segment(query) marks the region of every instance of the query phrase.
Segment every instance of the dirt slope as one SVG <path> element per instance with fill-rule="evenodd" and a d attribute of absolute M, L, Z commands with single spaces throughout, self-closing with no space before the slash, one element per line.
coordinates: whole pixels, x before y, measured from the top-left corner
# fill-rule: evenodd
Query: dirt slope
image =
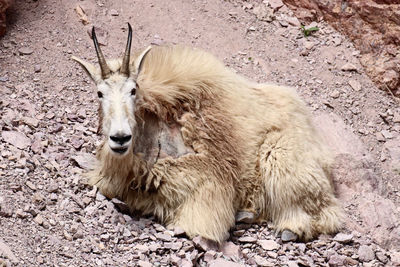
<path fill-rule="evenodd" d="M 272 1 L 243 2 L 239 1 L 124 1 L 90 0 L 26 1 L 18 0 L 10 17 L 11 25 L 0 42 L 0 263 L 22 266 L 132 266 L 170 265 L 189 266 L 195 263 L 205 266 L 230 266 L 249 265 L 267 266 L 328 265 L 333 266 L 350 265 L 379 266 L 400 264 L 399 188 L 400 150 L 400 111 L 398 101 L 377 89 L 364 73 L 358 59 L 359 53 L 347 39 L 322 22 L 319 31 L 306 38 L 298 27 L 298 23 L 288 8 Z M 186 44 L 208 50 L 238 72 L 256 81 L 276 83 L 295 87 L 312 111 L 315 122 L 336 156 L 335 179 L 339 196 L 348 215 L 343 233 L 335 237 L 324 236 L 310 243 L 283 243 L 267 226 L 239 224 L 232 231 L 231 239 L 219 249 L 197 238 L 193 241 L 165 229 L 150 218 L 131 217 L 123 213 L 124 205 L 115 200 L 109 201 L 84 183 L 81 174 L 101 137 L 97 135 L 97 98 L 92 83 L 69 57 L 76 55 L 95 62 L 95 53 L 87 32 L 94 25 L 99 28 L 99 35 L 106 57 L 114 57 L 123 54 L 128 20 L 134 28 L 133 48 L 139 48 L 150 44 L 173 43 Z M 78 4 L 87 15 L 88 24 L 84 25 L 75 9 Z"/>

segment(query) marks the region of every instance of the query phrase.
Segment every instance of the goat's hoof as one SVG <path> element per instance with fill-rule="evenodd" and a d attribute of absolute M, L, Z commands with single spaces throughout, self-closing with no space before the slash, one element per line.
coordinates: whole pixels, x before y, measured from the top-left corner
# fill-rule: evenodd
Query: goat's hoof
<path fill-rule="evenodd" d="M 281 239 L 283 242 L 296 241 L 298 239 L 298 235 L 289 230 L 285 229 L 287 230 L 283 230 L 281 234 Z"/>

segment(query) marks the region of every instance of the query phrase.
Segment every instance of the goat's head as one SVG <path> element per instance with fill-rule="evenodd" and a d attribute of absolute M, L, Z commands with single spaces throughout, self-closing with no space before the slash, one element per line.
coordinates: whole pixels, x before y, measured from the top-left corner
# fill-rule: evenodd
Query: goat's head
<path fill-rule="evenodd" d="M 133 142 L 134 130 L 137 124 L 134 113 L 135 105 L 137 84 L 136 80 L 140 72 L 144 58 L 151 46 L 144 50 L 135 60 L 133 64 L 130 64 L 130 52 L 132 37 L 132 28 L 128 22 L 129 34 L 125 52 L 123 58 L 118 60 L 113 60 L 106 62 L 98 43 L 96 36 L 94 26 L 92 30 L 92 36 L 100 67 L 99 69 L 90 63 L 75 57 L 72 58 L 78 62 L 97 85 L 97 92 L 100 102 L 100 120 L 102 131 L 107 138 L 108 144 L 112 151 L 117 155 L 125 155 L 130 149 Z"/>

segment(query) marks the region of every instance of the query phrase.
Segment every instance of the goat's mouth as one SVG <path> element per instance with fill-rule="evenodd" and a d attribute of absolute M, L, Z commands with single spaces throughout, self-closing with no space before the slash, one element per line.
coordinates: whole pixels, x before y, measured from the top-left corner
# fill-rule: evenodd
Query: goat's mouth
<path fill-rule="evenodd" d="M 127 146 L 122 146 L 120 147 L 110 147 L 112 151 L 116 153 L 121 155 L 125 154 L 128 150 L 129 147 Z"/>

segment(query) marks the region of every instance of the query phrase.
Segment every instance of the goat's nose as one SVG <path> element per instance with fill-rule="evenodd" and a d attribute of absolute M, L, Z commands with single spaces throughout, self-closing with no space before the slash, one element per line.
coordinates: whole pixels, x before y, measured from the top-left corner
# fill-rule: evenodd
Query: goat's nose
<path fill-rule="evenodd" d="M 115 142 L 121 145 L 125 144 L 126 143 L 130 140 L 132 136 L 130 135 L 124 135 L 119 134 L 119 135 L 110 136 L 110 139 Z"/>

